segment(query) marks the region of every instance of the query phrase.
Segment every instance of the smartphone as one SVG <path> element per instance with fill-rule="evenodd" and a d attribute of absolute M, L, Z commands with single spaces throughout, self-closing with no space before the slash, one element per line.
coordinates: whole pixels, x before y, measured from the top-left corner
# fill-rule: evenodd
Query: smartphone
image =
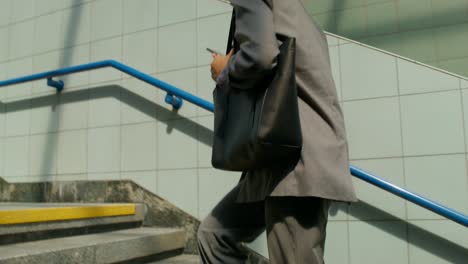
<path fill-rule="evenodd" d="M 219 52 L 209 48 L 206 48 L 207 51 L 211 53 L 213 53 L 219 55 L 223 55 L 223 53 Z"/>

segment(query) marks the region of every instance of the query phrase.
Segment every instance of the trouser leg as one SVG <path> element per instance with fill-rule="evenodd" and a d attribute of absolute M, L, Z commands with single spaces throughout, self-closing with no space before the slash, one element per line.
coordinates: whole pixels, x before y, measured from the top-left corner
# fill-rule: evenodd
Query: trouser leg
<path fill-rule="evenodd" d="M 226 264 L 245 263 L 247 259 L 247 254 L 242 248 L 241 243 L 252 241 L 265 230 L 264 209 L 264 202 L 252 203 L 235 203 L 239 189 L 236 187 L 224 197 L 207 217 L 202 222 L 198 231 L 198 241 L 199 253 L 203 263 L 218 264 Z"/>
<path fill-rule="evenodd" d="M 270 264 L 320 264 L 324 263 L 323 259 L 329 203 L 327 200 L 316 198 L 288 197 L 268 197 L 265 202 L 265 214 Z"/>

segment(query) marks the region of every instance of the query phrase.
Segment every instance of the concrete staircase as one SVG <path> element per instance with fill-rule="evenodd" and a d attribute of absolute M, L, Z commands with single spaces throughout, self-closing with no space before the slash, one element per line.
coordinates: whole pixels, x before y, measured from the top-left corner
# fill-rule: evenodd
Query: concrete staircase
<path fill-rule="evenodd" d="M 142 227 L 146 214 L 144 204 L 118 203 L 0 203 L 0 264 L 36 263 L 34 264 L 100 263 L 198 263 L 198 257 L 193 255 L 183 255 L 186 239 L 186 232 L 181 228 Z"/>

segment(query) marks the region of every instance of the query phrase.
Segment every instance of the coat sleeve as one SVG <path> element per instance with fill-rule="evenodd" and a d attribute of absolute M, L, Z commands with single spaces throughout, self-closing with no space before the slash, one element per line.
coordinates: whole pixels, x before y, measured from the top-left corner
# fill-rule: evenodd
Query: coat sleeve
<path fill-rule="evenodd" d="M 236 31 L 234 36 L 240 45 L 240 50 L 233 55 L 225 68 L 221 73 L 217 80 L 217 84 L 222 88 L 249 89 L 256 87 L 272 70 L 275 66 L 276 62 L 276 58 L 279 53 L 278 45 L 274 28 L 272 7 L 266 3 L 265 0 L 231 0 L 235 10 Z"/>

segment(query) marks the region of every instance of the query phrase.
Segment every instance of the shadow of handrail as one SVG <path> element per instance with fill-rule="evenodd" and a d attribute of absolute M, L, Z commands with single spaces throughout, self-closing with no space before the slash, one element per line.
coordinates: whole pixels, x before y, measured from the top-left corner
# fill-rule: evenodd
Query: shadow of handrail
<path fill-rule="evenodd" d="M 190 126 L 179 125 L 179 123 L 169 122 L 172 126 L 168 127 L 168 130 L 176 129 L 182 133 L 208 146 L 211 146 L 211 139 L 213 132 L 209 129 L 186 117 L 179 115 L 177 111 L 165 108 L 119 85 L 105 85 L 81 90 L 72 91 L 60 94 L 59 105 L 80 102 L 89 100 L 90 93 L 93 93 L 93 99 L 109 98 L 111 97 L 147 115 L 156 121 L 163 122 L 176 119 L 179 120 L 184 120 L 184 122 L 190 124 Z M 4 103 L 0 101 L 0 108 L 3 113 L 7 113 L 43 107 L 50 106 L 51 102 L 57 98 L 56 94 L 47 95 Z M 160 116 L 173 116 L 169 119 L 164 119 Z M 194 127 L 197 129 L 191 130 L 187 129 L 186 127 Z"/>
<path fill-rule="evenodd" d="M 468 249 L 447 239 L 422 228 L 406 220 L 401 219 L 367 203 L 362 201 L 352 206 L 358 206 L 361 210 L 349 210 L 349 212 L 339 206 L 339 210 L 344 211 L 357 219 L 375 227 L 401 240 L 406 241 L 410 244 L 432 254 L 437 256 L 451 263 L 465 263 L 468 259 Z M 407 231 L 404 233 L 394 232 L 394 230 L 388 223 L 389 221 L 405 223 Z M 386 219 L 384 220 L 368 220 L 365 215 L 378 215 L 380 219 Z M 364 215 L 359 212 L 366 212 Z"/>

